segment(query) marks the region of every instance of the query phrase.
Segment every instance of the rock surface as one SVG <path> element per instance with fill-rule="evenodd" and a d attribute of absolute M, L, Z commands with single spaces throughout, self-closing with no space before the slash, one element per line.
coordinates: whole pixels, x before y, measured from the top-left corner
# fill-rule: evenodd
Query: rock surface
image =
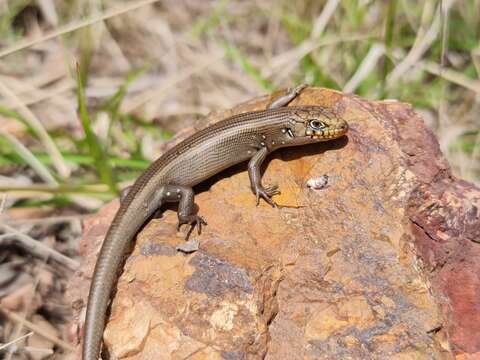
<path fill-rule="evenodd" d="M 175 251 L 183 236 L 175 231 L 176 216 L 173 210 L 165 211 L 161 219 L 153 219 L 138 236 L 134 250 L 127 260 L 119 282 L 104 340 L 112 358 L 145 359 L 322 359 L 345 358 L 434 359 L 480 359 L 480 219 L 480 189 L 453 177 L 433 135 L 408 105 L 393 101 L 371 102 L 325 89 L 308 88 L 291 105 L 310 104 L 326 106 L 350 123 L 349 136 L 332 142 L 281 150 L 273 154 L 263 177 L 263 183 L 278 184 L 283 193 L 274 199 L 283 207 L 274 209 L 263 203 L 257 208 L 250 189 L 245 165 L 235 167 L 200 186 L 196 198 L 200 213 L 209 223 L 201 235 L 191 234 L 200 242 L 200 249 L 190 254 Z M 81 273 L 70 286 L 70 294 L 81 318 L 97 253 L 109 224 L 118 206 L 115 200 L 85 223 L 85 234 L 81 250 L 85 258 Z M 268 98 L 262 98 L 217 115 L 217 119 L 234 113 L 264 108 Z M 307 188 L 306 181 L 328 175 L 328 184 L 317 190 Z"/>

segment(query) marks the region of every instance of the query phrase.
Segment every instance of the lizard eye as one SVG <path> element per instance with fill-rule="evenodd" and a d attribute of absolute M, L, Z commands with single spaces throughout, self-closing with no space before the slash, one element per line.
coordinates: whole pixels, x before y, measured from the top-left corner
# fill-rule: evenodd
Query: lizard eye
<path fill-rule="evenodd" d="M 312 129 L 317 130 L 322 130 L 326 128 L 327 126 L 324 122 L 317 120 L 313 119 L 315 120 L 309 120 L 309 125 Z"/>

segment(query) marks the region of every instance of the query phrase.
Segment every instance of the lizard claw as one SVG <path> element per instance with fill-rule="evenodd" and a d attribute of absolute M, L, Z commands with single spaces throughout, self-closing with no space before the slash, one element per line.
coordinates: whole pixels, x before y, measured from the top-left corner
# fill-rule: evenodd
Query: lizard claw
<path fill-rule="evenodd" d="M 277 195 L 281 193 L 279 189 L 278 185 L 269 185 L 271 186 L 266 186 L 264 189 L 268 196 L 273 197 L 271 196 Z"/>
<path fill-rule="evenodd" d="M 264 187 L 258 186 L 260 187 L 255 188 L 256 202 L 256 206 L 259 206 L 260 200 L 260 198 L 262 198 L 269 204 L 273 207 L 276 208 L 277 206 L 275 202 L 270 198 L 275 195 L 280 194 L 280 192 L 277 185 L 273 185 L 271 186 Z"/>
<path fill-rule="evenodd" d="M 197 216 L 196 224 L 198 225 L 198 235 L 202 234 L 201 233 L 202 225 L 207 225 L 207 223 L 203 217 L 199 216 Z"/>
<path fill-rule="evenodd" d="M 184 216 L 180 218 L 180 216 L 177 225 L 177 231 L 180 231 L 181 226 L 185 224 L 187 224 L 191 226 L 188 232 L 187 233 L 186 237 L 187 239 L 190 234 L 196 225 L 197 227 L 199 236 L 201 233 L 202 225 L 207 225 L 207 223 L 204 218 L 198 215 L 191 215 L 189 216 Z"/>
<path fill-rule="evenodd" d="M 297 95 L 304 89 L 309 86 L 307 85 L 309 84 L 301 84 L 292 88 L 288 88 L 287 93 L 293 93 Z"/>

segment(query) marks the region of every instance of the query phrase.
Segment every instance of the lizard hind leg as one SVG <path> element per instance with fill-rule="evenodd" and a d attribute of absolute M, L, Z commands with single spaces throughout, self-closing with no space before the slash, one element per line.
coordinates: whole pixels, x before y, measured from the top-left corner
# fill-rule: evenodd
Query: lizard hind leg
<path fill-rule="evenodd" d="M 196 214 L 195 213 L 194 193 L 192 188 L 190 187 L 175 185 L 166 185 L 163 191 L 163 200 L 167 202 L 178 202 L 178 214 L 177 212 L 178 219 L 177 230 L 180 230 L 181 226 L 185 224 L 190 225 L 190 228 L 186 235 L 186 240 L 197 225 L 199 235 L 201 232 L 202 226 L 207 224 L 203 217 Z"/>

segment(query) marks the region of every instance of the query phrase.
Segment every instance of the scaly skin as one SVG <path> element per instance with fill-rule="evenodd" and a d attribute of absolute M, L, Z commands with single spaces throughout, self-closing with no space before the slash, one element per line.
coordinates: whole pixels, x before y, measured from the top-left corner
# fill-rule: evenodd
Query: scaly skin
<path fill-rule="evenodd" d="M 202 218 L 194 213 L 194 197 L 192 187 L 227 168 L 236 164 L 250 159 L 248 170 L 252 189 L 258 204 L 261 197 L 273 206 L 276 206 L 270 197 L 278 193 L 277 186 L 262 186 L 260 172 L 261 163 L 270 152 L 282 147 L 302 145 L 334 139 L 344 135 L 348 128 L 347 123 L 322 107 L 314 106 L 284 107 L 306 86 L 302 85 L 290 91 L 285 95 L 274 101 L 267 110 L 245 113 L 228 118 L 202 130 L 185 140 L 167 152 L 152 164 L 137 180 L 125 196 L 104 240 L 94 271 L 88 300 L 83 348 L 83 360 L 98 360 L 110 297 L 124 258 L 133 239 L 141 227 L 164 202 L 179 201 L 178 219 L 180 225 L 189 224 L 193 227 L 197 225 L 200 233 L 201 226 L 206 223 Z"/>

